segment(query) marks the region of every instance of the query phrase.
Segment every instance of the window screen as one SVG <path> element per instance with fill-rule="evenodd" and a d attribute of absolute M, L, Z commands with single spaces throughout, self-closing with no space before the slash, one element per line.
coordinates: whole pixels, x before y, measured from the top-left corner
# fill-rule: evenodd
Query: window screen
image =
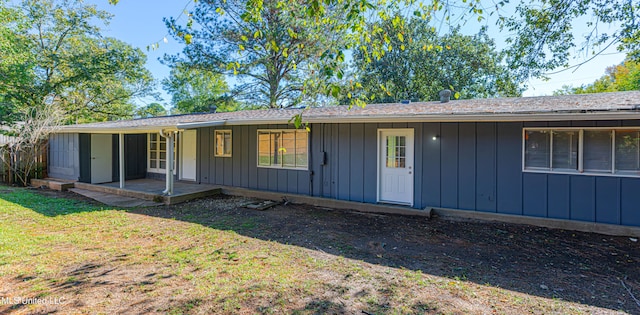
<path fill-rule="evenodd" d="M 550 136 L 551 132 L 547 130 L 537 131 L 533 131 L 527 130 L 525 134 L 525 166 L 528 168 L 549 168 L 550 161 L 549 157 L 550 151 Z"/>
<path fill-rule="evenodd" d="M 552 135 L 553 137 L 553 148 L 552 169 L 566 169 L 577 170 L 578 166 L 578 153 L 579 131 L 576 130 L 572 131 L 553 131 Z"/>
<path fill-rule="evenodd" d="M 594 171 L 598 172 L 607 171 L 611 171 L 612 165 L 612 151 L 611 130 L 585 130 L 583 142 L 584 143 L 583 156 L 584 160 L 583 165 L 585 171 Z"/>
<path fill-rule="evenodd" d="M 640 171 L 640 131 L 634 130 L 615 130 L 615 165 L 617 170 L 626 171 Z"/>

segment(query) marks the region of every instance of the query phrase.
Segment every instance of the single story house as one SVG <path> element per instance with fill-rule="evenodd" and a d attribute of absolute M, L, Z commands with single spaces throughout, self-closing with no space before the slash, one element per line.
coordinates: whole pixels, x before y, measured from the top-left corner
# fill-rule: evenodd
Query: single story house
<path fill-rule="evenodd" d="M 172 180 L 177 180 L 369 203 L 386 203 L 406 206 L 417 211 L 430 207 L 638 227 L 640 223 L 640 91 L 579 95 L 463 100 L 401 104 L 371 104 L 364 108 L 343 106 L 303 109 L 277 109 L 183 115 L 65 126 L 50 137 L 49 177 L 92 183 L 115 182 L 138 178 L 167 178 L 167 193 L 171 193 Z M 292 117 L 301 113 L 310 130 L 296 129 L 290 123 Z"/>

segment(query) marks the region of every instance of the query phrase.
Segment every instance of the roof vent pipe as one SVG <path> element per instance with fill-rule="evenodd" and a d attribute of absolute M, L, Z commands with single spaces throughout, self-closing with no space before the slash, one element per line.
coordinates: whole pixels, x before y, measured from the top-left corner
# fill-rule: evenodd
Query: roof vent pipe
<path fill-rule="evenodd" d="M 210 105 L 209 108 L 209 112 L 212 113 L 216 113 L 217 109 L 217 106 L 213 105 Z"/>
<path fill-rule="evenodd" d="M 451 90 L 447 89 L 445 89 L 441 91 L 440 90 L 439 95 L 441 103 L 444 103 L 449 102 L 451 94 Z"/>

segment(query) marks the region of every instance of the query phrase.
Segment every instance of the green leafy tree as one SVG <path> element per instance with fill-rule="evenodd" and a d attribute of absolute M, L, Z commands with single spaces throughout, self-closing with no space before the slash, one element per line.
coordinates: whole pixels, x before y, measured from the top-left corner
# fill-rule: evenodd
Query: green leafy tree
<path fill-rule="evenodd" d="M 187 44 L 181 56 L 168 56 L 165 60 L 171 64 L 189 64 L 191 67 L 231 75 L 237 75 L 240 82 L 233 94 L 238 98 L 250 104 L 273 108 L 293 106 L 301 102 L 306 78 L 318 78 L 316 74 L 322 71 L 333 71 L 331 67 L 318 64 L 320 57 L 327 52 L 333 43 L 337 42 L 340 35 L 340 29 L 335 27 L 339 13 L 338 6 L 330 7 L 322 6 L 323 14 L 334 21 L 333 23 L 320 23 L 308 16 L 308 10 L 314 5 L 305 1 L 292 1 L 284 2 L 276 0 L 254 1 L 228 0 L 198 1 L 195 8 L 190 14 L 191 19 L 186 26 L 179 25 L 174 19 L 167 19 L 166 23 L 172 35 Z M 336 58 L 344 58 L 343 54 Z"/>
<path fill-rule="evenodd" d="M 623 91 L 640 90 L 640 62 L 627 59 L 621 64 L 611 68 L 607 69 L 607 74 L 612 78 L 615 85 L 616 91 Z"/>
<path fill-rule="evenodd" d="M 228 87 L 224 78 L 221 74 L 214 72 L 191 67 L 183 63 L 179 63 L 174 65 L 169 77 L 164 79 L 162 83 L 165 90 L 172 95 L 172 102 L 173 106 L 171 113 L 189 113 L 208 112 L 213 105 L 220 111 L 230 111 L 237 110 L 238 105 L 227 97 Z"/>
<path fill-rule="evenodd" d="M 607 47 L 614 47 L 629 54 L 632 60 L 640 61 L 640 17 L 640 2 L 633 0 L 582 0 L 488 1 L 394 0 L 331 0 L 319 1 L 275 0 L 271 1 L 249 0 L 241 3 L 236 10 L 225 10 L 224 6 L 211 1 L 211 11 L 202 10 L 196 14 L 223 13 L 233 17 L 231 22 L 239 24 L 267 20 L 262 17 L 274 8 L 288 8 L 299 4 L 303 9 L 303 17 L 346 33 L 345 41 L 327 47 L 327 51 L 321 55 L 326 66 L 321 67 L 319 79 L 334 78 L 343 74 L 339 67 L 344 59 L 343 51 L 351 49 L 358 50 L 367 56 L 366 60 L 374 60 L 387 48 L 389 39 L 402 33 L 396 29 L 383 36 L 378 36 L 367 27 L 367 22 L 373 20 L 390 20 L 397 9 L 402 8 L 405 16 L 411 13 L 422 18 L 438 17 L 442 23 L 446 22 L 496 19 L 496 23 L 504 33 L 509 48 L 507 52 L 507 63 L 521 81 L 531 77 L 543 77 L 554 69 L 568 67 L 572 52 L 578 50 L 588 56 L 600 54 Z M 193 20 L 183 28 L 172 28 L 176 37 L 183 38 L 186 43 L 197 42 L 197 31 L 209 32 L 213 38 L 223 33 L 204 24 L 192 29 Z M 582 40 L 574 37 L 575 27 L 578 23 L 590 27 Z M 328 8 L 340 5 L 346 14 L 336 16 Z M 240 54 L 248 45 L 236 46 L 227 52 Z M 365 40 L 371 49 L 365 51 L 363 47 L 353 44 Z M 242 71 L 241 64 L 225 63 L 236 71 Z M 340 92 L 340 87 L 330 86 L 329 90 L 335 95 Z M 257 32 L 255 38 L 264 38 L 263 33 Z M 282 45 L 274 45 L 264 50 L 271 50 Z M 242 32 L 254 29 L 240 28 Z M 255 37 L 248 33 L 247 39 Z M 108 0 L 115 4 L 119 0 Z M 457 15 L 455 19 L 451 20 L 451 15 Z M 212 43 L 211 48 L 219 47 Z"/>
<path fill-rule="evenodd" d="M 8 93 L 16 93 L 16 87 L 32 80 L 32 75 L 27 68 L 32 61 L 32 56 L 28 53 L 29 47 L 27 43 L 19 40 L 19 34 L 27 32 L 26 18 L 21 11 L 7 6 L 6 1 L 0 0 L 0 52 L 2 52 L 0 59 L 0 125 L 9 125 L 20 116 L 18 109 Z"/>
<path fill-rule="evenodd" d="M 154 117 L 163 116 L 167 115 L 167 110 L 160 104 L 156 102 L 153 102 L 145 106 L 138 108 L 136 112 L 136 116 L 142 118 Z"/>
<path fill-rule="evenodd" d="M 2 32 L 9 35 L 10 41 L 2 40 L 3 56 L 0 66 L 0 94 L 5 105 L 14 113 L 25 112 L 20 107 L 35 108 L 42 107 L 46 104 L 54 104 L 63 110 L 67 122 L 79 122 L 131 117 L 134 113 L 135 106 L 130 103 L 132 98 L 151 94 L 153 87 L 153 80 L 149 71 L 144 68 L 146 57 L 142 51 L 116 39 L 101 37 L 99 23 L 107 23 L 111 17 L 108 13 L 98 10 L 93 5 L 84 5 L 80 0 L 55 2 L 46 0 L 26 0 L 16 7 L 3 6 L 3 10 L 9 10 L 17 14 L 11 23 L 2 27 Z M 13 117 L 19 119 L 23 121 L 24 117 Z"/>
<path fill-rule="evenodd" d="M 444 89 L 451 89 L 457 98 L 477 98 L 515 96 L 521 95 L 521 86 L 502 62 L 502 55 L 496 51 L 494 42 L 487 35 L 484 29 L 474 36 L 461 35 L 457 29 L 440 37 L 430 25 L 429 21 L 417 18 L 406 20 L 399 15 L 393 19 L 377 22 L 369 27 L 372 31 L 378 29 L 379 36 L 385 36 L 397 28 L 402 36 L 391 37 L 388 41 L 388 48 L 382 51 L 378 58 L 371 59 L 365 54 L 358 52 L 354 57 L 357 79 L 360 83 L 358 88 L 347 89 L 347 93 L 356 94 L 365 94 L 367 102 L 394 102 L 402 100 L 425 101 L 438 99 L 438 92 Z M 366 47 L 367 42 L 360 44 Z M 346 102 L 350 95 L 342 101 Z"/>
<path fill-rule="evenodd" d="M 523 0 L 517 4 L 515 15 L 499 17 L 498 24 L 511 35 L 507 38 L 509 63 L 512 68 L 518 70 L 519 77 L 544 77 L 548 71 L 569 66 L 570 52 L 577 50 L 593 57 L 609 47 L 615 47 L 620 51 L 626 51 L 632 60 L 640 61 L 640 2 L 633 0 L 541 0 L 531 2 Z M 587 26 L 588 30 L 582 39 L 575 38 L 575 27 L 578 23 Z"/>
<path fill-rule="evenodd" d="M 590 84 L 582 85 L 578 87 L 567 86 L 563 86 L 563 88 L 554 92 L 555 95 L 572 94 L 582 94 L 606 92 L 625 91 L 640 90 L 640 63 L 629 59 L 628 59 L 618 65 L 612 66 L 607 68 L 604 75 Z"/>

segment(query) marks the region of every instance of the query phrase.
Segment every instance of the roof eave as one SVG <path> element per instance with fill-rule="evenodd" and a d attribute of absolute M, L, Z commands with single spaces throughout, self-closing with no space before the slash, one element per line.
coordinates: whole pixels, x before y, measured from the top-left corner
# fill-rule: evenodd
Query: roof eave
<path fill-rule="evenodd" d="M 484 113 L 462 114 L 434 114 L 394 115 L 344 116 L 326 116 L 302 117 L 302 121 L 306 123 L 379 123 L 418 122 L 507 122 L 530 121 L 563 121 L 572 120 L 576 121 L 595 120 L 619 120 L 640 119 L 640 111 L 623 111 L 614 110 L 610 111 L 576 112 L 518 113 Z M 179 130 L 221 126 L 248 125 L 291 124 L 290 118 L 278 118 L 274 119 L 256 119 L 222 120 L 186 123 L 179 123 L 175 125 L 101 128 L 81 127 L 64 127 L 55 131 L 59 133 L 104 133 L 108 134 L 121 133 L 154 133 L 160 130 L 175 131 Z"/>
<path fill-rule="evenodd" d="M 451 114 L 423 115 L 419 114 L 415 115 L 389 116 L 372 116 L 336 117 L 334 116 L 303 118 L 303 122 L 314 123 L 379 123 L 390 122 L 394 123 L 399 122 L 506 122 L 529 121 L 560 121 L 573 120 L 577 121 L 594 120 L 619 120 L 640 119 L 640 112 L 618 111 L 613 111 L 609 112 L 591 112 L 577 113 L 573 112 L 561 113 L 518 113 L 496 114 Z"/>
<path fill-rule="evenodd" d="M 222 120 L 220 121 L 212 121 L 198 122 L 182 123 L 178 123 L 177 126 L 178 129 L 191 129 L 209 127 L 221 126 L 226 124 L 226 121 Z"/>
<path fill-rule="evenodd" d="M 164 125 L 162 126 L 147 126 L 125 127 L 110 127 L 108 128 L 104 127 L 100 128 L 90 127 L 63 127 L 57 130 L 56 129 L 56 133 L 81 133 L 104 134 L 115 134 L 122 133 L 126 134 L 145 133 L 155 133 L 161 130 L 172 131 L 176 131 L 180 130 L 174 125 Z"/>

